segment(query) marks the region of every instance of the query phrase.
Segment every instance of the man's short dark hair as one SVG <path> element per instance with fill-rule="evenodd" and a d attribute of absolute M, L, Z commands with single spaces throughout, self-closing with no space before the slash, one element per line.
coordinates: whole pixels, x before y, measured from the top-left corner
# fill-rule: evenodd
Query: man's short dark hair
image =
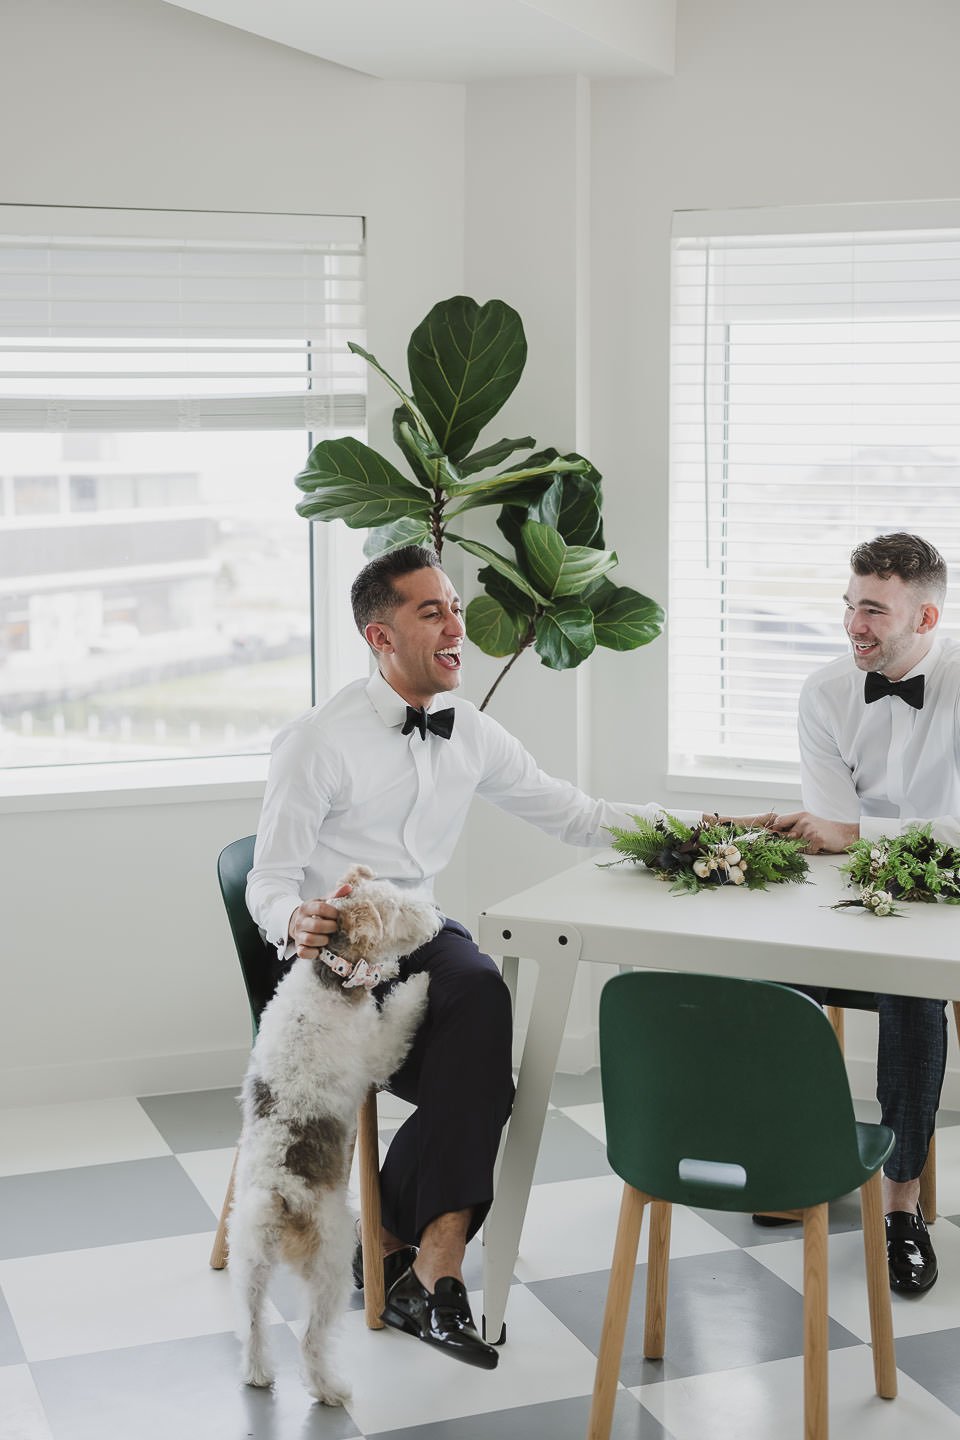
<path fill-rule="evenodd" d="M 371 561 L 359 572 L 351 588 L 351 600 L 355 622 L 362 636 L 368 624 L 376 620 L 388 619 L 401 601 L 394 587 L 394 581 L 405 575 L 427 568 L 441 568 L 436 552 L 426 547 L 417 545 L 408 545 L 385 552 Z"/>
<path fill-rule="evenodd" d="M 946 591 L 947 577 L 946 564 L 937 549 L 919 536 L 903 532 L 878 536 L 857 546 L 851 554 L 850 562 L 853 572 L 860 576 L 876 575 L 882 578 L 895 575 L 915 589 L 921 598 L 935 600 L 938 606 L 942 606 Z"/>

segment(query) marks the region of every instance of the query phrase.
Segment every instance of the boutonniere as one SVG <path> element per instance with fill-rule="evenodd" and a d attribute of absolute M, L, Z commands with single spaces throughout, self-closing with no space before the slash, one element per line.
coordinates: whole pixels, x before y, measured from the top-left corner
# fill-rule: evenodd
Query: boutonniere
<path fill-rule="evenodd" d="M 802 843 L 759 827 L 753 829 L 718 820 L 689 827 L 665 811 L 653 821 L 633 815 L 635 829 L 608 827 L 613 837 L 612 847 L 622 857 L 610 865 L 633 861 L 653 870 L 660 879 L 672 881 L 673 893 L 696 893 L 704 889 L 727 885 L 764 890 L 769 883 L 804 882 L 808 870 Z"/>
<path fill-rule="evenodd" d="M 931 903 L 940 900 L 952 904 L 960 904 L 960 849 L 935 841 L 930 834 L 930 825 L 912 827 L 902 835 L 871 840 L 862 838 L 849 847 L 846 862 L 841 868 L 849 877 L 849 883 L 860 889 L 857 898 L 840 901 L 833 908 L 860 907 L 877 916 L 903 915 L 897 901 Z"/>

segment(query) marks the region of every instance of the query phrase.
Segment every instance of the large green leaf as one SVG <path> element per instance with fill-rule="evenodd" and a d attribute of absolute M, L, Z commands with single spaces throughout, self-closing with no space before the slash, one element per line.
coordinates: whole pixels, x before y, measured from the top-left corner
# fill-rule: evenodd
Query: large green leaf
<path fill-rule="evenodd" d="M 534 438 L 529 436 L 518 439 L 503 439 L 488 446 L 459 461 L 458 468 L 463 475 L 470 475 L 499 464 L 518 450 L 531 448 L 535 442 Z"/>
<path fill-rule="evenodd" d="M 521 529 L 521 540 L 533 582 L 541 592 L 552 598 L 578 595 L 592 582 L 617 565 L 616 552 L 599 550 L 583 546 L 568 546 L 556 529 L 536 521 L 528 521 Z"/>
<path fill-rule="evenodd" d="M 430 527 L 426 522 L 412 518 L 404 518 L 390 524 L 373 528 L 369 532 L 363 546 L 363 553 L 370 559 L 394 549 L 413 544 L 433 548 L 433 539 Z"/>
<path fill-rule="evenodd" d="M 537 591 L 515 564 L 482 543 L 469 540 L 448 532 L 447 538 L 458 544 L 469 553 L 482 560 L 508 579 L 514 586 L 539 605 L 544 606 L 548 605 L 548 600 Z"/>
<path fill-rule="evenodd" d="M 418 481 L 433 494 L 436 490 L 449 491 L 458 486 L 461 479 L 460 471 L 443 453 L 434 441 L 425 439 L 411 423 L 409 416 L 401 406 L 394 412 L 393 423 L 394 438 L 408 460 Z"/>
<path fill-rule="evenodd" d="M 412 334 L 408 348 L 408 365 L 414 397 L 444 452 L 456 463 L 468 455 L 483 428 L 501 408 L 515 388 L 525 364 L 527 348 L 520 316 L 501 300 L 492 300 L 480 307 L 471 297 L 457 296 L 436 304 Z"/>
<path fill-rule="evenodd" d="M 562 473 L 582 473 L 589 465 L 588 461 L 578 458 L 574 460 L 557 459 L 539 464 L 529 460 L 519 467 L 471 481 L 465 481 L 451 487 L 451 496 L 457 498 L 487 495 L 499 503 L 503 492 L 530 479 Z"/>
<path fill-rule="evenodd" d="M 412 397 L 405 392 L 398 382 L 390 375 L 373 355 L 354 342 L 348 340 L 348 349 L 362 358 L 385 379 L 401 400 L 425 441 L 437 445 L 437 439 L 431 430 L 430 425 Z"/>
<path fill-rule="evenodd" d="M 474 598 L 468 605 L 465 616 L 468 638 L 486 654 L 497 657 L 512 655 L 519 649 L 528 626 L 528 622 L 520 622 L 491 596 L 485 595 Z"/>
<path fill-rule="evenodd" d="M 653 600 L 629 587 L 617 587 L 605 578 L 601 578 L 582 595 L 592 610 L 597 643 L 606 648 L 622 651 L 633 649 L 649 643 L 661 634 L 665 617 L 662 608 Z"/>
<path fill-rule="evenodd" d="M 574 669 L 593 652 L 596 644 L 592 613 L 589 607 L 573 597 L 563 597 L 535 621 L 536 635 L 535 648 L 545 666 L 558 670 Z"/>
<path fill-rule="evenodd" d="M 603 548 L 600 488 L 594 474 L 561 474 L 530 506 L 528 518 L 548 524 L 557 530 L 568 544 Z M 568 455 L 567 460 L 583 458 Z"/>
<path fill-rule="evenodd" d="M 430 497 L 422 489 L 415 486 L 377 452 L 351 437 L 321 441 L 310 454 L 305 467 L 296 478 L 295 484 L 310 497 L 297 504 L 297 513 L 306 518 L 328 520 L 339 518 L 352 528 L 365 528 L 387 524 L 402 518 L 415 517 L 426 519 L 431 513 Z"/>
<path fill-rule="evenodd" d="M 525 616 L 528 621 L 533 618 L 537 609 L 536 602 L 532 600 L 528 594 L 520 590 L 490 566 L 485 566 L 478 571 L 477 579 L 487 593 L 493 597 L 509 613 L 519 620 Z"/>

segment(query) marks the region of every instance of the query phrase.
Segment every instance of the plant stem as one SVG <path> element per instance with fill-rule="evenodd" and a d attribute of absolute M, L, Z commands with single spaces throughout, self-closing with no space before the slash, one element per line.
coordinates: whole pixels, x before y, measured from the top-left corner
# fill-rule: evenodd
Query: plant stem
<path fill-rule="evenodd" d="M 431 516 L 431 526 L 434 547 L 438 560 L 442 557 L 443 537 L 443 502 L 444 498 L 442 492 L 436 491 L 436 501 Z"/>
<path fill-rule="evenodd" d="M 532 622 L 521 643 L 501 672 L 485 696 L 479 708 L 481 712 L 485 709 L 498 687 L 520 655 L 532 644 L 535 637 L 535 631 Z"/>

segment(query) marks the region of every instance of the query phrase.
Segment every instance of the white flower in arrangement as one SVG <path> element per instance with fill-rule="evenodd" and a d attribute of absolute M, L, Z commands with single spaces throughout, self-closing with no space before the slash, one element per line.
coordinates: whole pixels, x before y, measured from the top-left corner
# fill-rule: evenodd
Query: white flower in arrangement
<path fill-rule="evenodd" d="M 732 866 L 729 872 L 731 881 L 736 885 L 744 883 L 745 877 L 745 873 L 742 866 Z"/>
<path fill-rule="evenodd" d="M 881 849 L 877 848 L 873 848 L 870 852 L 870 856 L 871 860 L 880 861 L 883 857 L 883 853 Z"/>
<path fill-rule="evenodd" d="M 697 876 L 704 879 L 708 877 L 714 868 L 713 862 L 705 859 L 701 859 L 694 862 L 693 869 Z"/>

